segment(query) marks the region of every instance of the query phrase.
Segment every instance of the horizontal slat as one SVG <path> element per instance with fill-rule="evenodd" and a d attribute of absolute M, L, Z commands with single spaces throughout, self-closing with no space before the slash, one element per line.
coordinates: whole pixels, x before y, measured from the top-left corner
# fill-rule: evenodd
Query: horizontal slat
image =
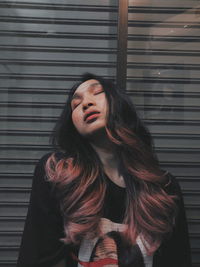
<path fill-rule="evenodd" d="M 89 6 L 109 6 L 110 7 L 114 6 L 118 6 L 118 1 L 116 0 L 100 0 L 102 1 L 96 0 L 92 0 L 92 2 L 91 4 L 91 0 L 84 0 L 84 5 Z M 34 0 L 29 0 L 28 3 L 29 4 L 31 5 L 32 3 L 37 5 L 42 4 L 49 5 L 47 4 L 54 5 L 55 3 L 56 2 L 50 3 L 49 4 L 49 0 L 37 0 L 37 2 Z M 6 4 L 11 4 L 11 6 L 15 6 L 16 2 L 16 1 L 11 0 L 7 0 L 5 1 L 1 1 Z M 64 0 L 57 0 L 56 3 L 58 5 L 66 5 L 66 1 Z M 74 0 L 68 0 L 67 2 L 67 6 L 69 5 L 73 5 L 74 7 Z M 83 4 L 82 0 L 76 0 L 76 5 Z M 27 4 L 27 0 L 20 0 L 19 3 L 23 3 Z M 18 1 L 17 2 L 18 4 Z"/>
<path fill-rule="evenodd" d="M 133 90 L 127 89 L 126 92 L 129 96 L 133 96 L 148 97 L 150 96 L 161 97 L 164 95 L 169 97 L 178 98 L 183 98 L 187 97 L 187 99 L 194 98 L 199 98 L 200 96 L 200 92 L 193 91 L 187 92 L 183 91 L 173 90 L 173 93 L 169 88 L 164 91 L 162 90 L 151 91 L 153 90 L 149 86 L 149 90 L 148 88 L 137 90 Z M 33 94 L 31 95 L 40 94 L 49 94 L 49 95 L 53 94 L 53 95 L 57 94 L 66 95 L 67 92 L 68 94 L 68 87 L 66 84 L 66 87 L 60 88 L 53 88 L 47 87 L 49 88 L 43 87 L 29 87 L 31 86 L 23 87 L 7 87 L 0 86 L 0 89 L 3 96 L 3 93 L 8 93 L 9 91 L 9 95 L 13 95 L 11 94 L 16 93 Z"/>
<path fill-rule="evenodd" d="M 153 56 L 151 57 L 160 56 L 171 56 L 169 57 L 176 56 L 176 57 L 183 56 L 192 56 L 199 57 L 200 55 L 200 50 L 190 49 L 182 49 L 178 50 L 175 46 L 174 48 L 168 49 L 153 49 L 132 48 L 128 48 L 127 55 L 128 53 L 128 59 L 131 58 L 130 55 L 139 55 L 144 56 L 144 54 L 147 56 Z M 4 47 L 0 48 L 3 49 L 3 48 Z M 177 58 L 176 59 L 177 61 Z"/>
<path fill-rule="evenodd" d="M 16 267 L 16 260 L 11 260 L 7 259 L 9 260 L 4 261 L 6 260 L 0 260 L 0 267 Z"/>
<path fill-rule="evenodd" d="M 170 74 L 170 71 L 174 70 L 175 74 L 178 76 L 184 72 L 186 76 L 187 75 L 189 74 L 188 71 L 192 71 L 191 74 L 195 73 L 199 70 L 198 67 L 199 63 L 198 56 L 191 56 L 183 55 L 180 57 L 178 57 L 174 55 L 170 56 L 156 55 L 146 55 L 144 54 L 143 56 L 139 55 L 129 55 L 127 59 L 128 63 L 128 69 L 134 69 L 139 71 L 140 70 L 144 72 L 148 70 L 148 72 L 152 71 L 152 75 L 159 73 L 157 74 L 166 76 Z M 191 76 L 191 78 L 196 78 L 193 76 Z M 185 45 L 184 43 L 183 46 Z"/>
<path fill-rule="evenodd" d="M 38 60 L 30 59 L 32 60 L 26 59 L 22 60 L 6 59 L 8 60 L 0 59 L 0 63 L 3 65 L 14 65 L 21 66 L 19 65 L 34 66 L 47 66 L 49 67 L 54 66 L 52 67 L 61 66 L 67 66 L 76 67 L 80 66 L 80 67 L 84 66 L 85 68 L 90 67 L 99 67 L 99 68 L 108 66 L 106 67 L 109 67 L 107 68 L 114 67 L 116 63 L 111 61 L 109 62 L 104 62 L 98 61 L 100 62 L 90 61 L 81 61 L 57 60 Z"/>
<path fill-rule="evenodd" d="M 153 83 L 149 82 L 150 83 L 145 83 L 138 81 L 134 81 L 134 84 L 130 79 L 127 83 L 127 88 L 129 95 L 130 93 L 130 91 L 133 90 L 139 92 L 141 89 L 141 93 L 142 91 L 156 93 L 162 92 L 162 97 L 164 92 L 166 91 L 166 94 L 169 94 L 170 91 L 172 95 L 172 92 L 175 93 L 175 97 L 176 97 L 176 93 L 183 95 L 183 92 L 186 92 L 186 98 L 190 92 L 191 90 L 191 94 L 195 93 L 199 94 L 199 85 L 197 84 L 190 84 L 189 86 L 184 84 L 177 84 L 172 81 L 166 84 L 162 82 L 160 83 L 158 79 L 156 82 L 156 78 L 155 81 Z"/>
<path fill-rule="evenodd" d="M 78 54 L 82 53 L 87 54 L 94 54 L 92 53 L 99 54 L 114 54 L 116 57 L 116 49 L 111 47 L 112 48 L 101 48 L 85 47 L 87 48 L 80 47 L 74 48 L 76 47 L 56 46 L 45 46 L 23 45 L 0 45 L 0 51 L 6 51 L 23 52 L 23 54 L 11 54 L 17 56 L 20 58 L 23 58 L 26 52 L 32 52 L 53 53 L 62 53 L 60 54 L 66 53 L 70 53 L 74 54 L 78 53 Z M 4 54 L 0 55 L 2 56 L 6 55 Z M 58 56 L 57 54 L 55 55 Z"/>
<path fill-rule="evenodd" d="M 169 70 L 174 70 L 172 71 L 179 70 L 200 70 L 200 64 L 189 64 L 189 63 L 184 65 L 180 63 L 174 63 L 168 64 L 167 62 L 163 63 L 157 63 L 153 62 L 149 63 L 144 62 L 140 63 L 135 62 L 135 59 L 134 62 L 129 62 L 127 66 L 128 68 L 137 69 L 144 69 L 142 70 L 148 69 L 153 70 L 151 69 Z M 4 62 L 4 61 L 0 59 L 0 61 Z M 146 56 L 145 59 L 146 60 L 147 60 Z M 155 56 L 154 59 L 155 60 L 156 60 Z M 14 63 L 15 65 L 15 60 Z"/>
<path fill-rule="evenodd" d="M 40 136 L 44 136 L 47 137 L 51 134 L 50 133 L 49 131 L 41 130 L 37 130 L 33 129 L 33 131 L 25 129 L 25 130 L 14 129 L 12 130 L 6 129 L 8 130 L 0 130 L 0 135 L 4 135 L 5 134 L 7 136 L 28 136 L 26 135 L 30 136 L 30 135 L 32 136 L 36 134 Z"/>
<path fill-rule="evenodd" d="M 117 1 L 112 1 L 112 6 L 107 0 L 107 6 L 105 1 L 100 2 L 96 2 L 96 6 L 94 1 L 91 3 L 90 1 L 90 5 L 81 5 L 81 1 L 80 0 L 80 4 L 71 4 L 55 3 L 51 3 L 42 1 L 41 4 L 39 1 L 35 2 L 27 2 L 17 1 L 19 2 L 13 1 L 1 1 L 0 6 L 2 8 L 13 7 L 23 9 L 28 9 L 33 10 L 31 9 L 48 10 L 54 10 L 52 11 L 58 10 L 62 10 L 78 11 L 76 10 L 83 11 L 93 11 L 98 10 L 98 12 L 107 12 L 105 11 L 113 12 L 117 12 Z"/>
<path fill-rule="evenodd" d="M 4 73 L 0 74 L 0 79 L 10 79 L 10 81 L 13 79 L 19 80 L 23 80 L 24 79 L 29 80 L 29 83 L 31 80 L 35 80 L 39 81 L 41 80 L 56 81 L 62 82 L 64 83 L 69 78 L 65 75 L 67 74 L 55 74 L 47 73 L 41 74 L 38 72 L 39 73 L 34 72 L 36 73 L 21 73 L 17 74 L 11 73 Z M 99 69 L 98 66 L 96 69 L 92 67 L 92 64 L 90 68 L 87 68 L 88 72 L 90 72 L 94 73 L 98 68 L 98 71 L 99 75 L 103 75 L 104 77 L 107 73 L 108 75 L 108 70 L 106 71 L 103 67 Z M 77 67 L 73 67 L 75 68 L 70 71 L 69 70 L 69 75 L 75 75 L 77 71 L 78 73 Z M 109 70 L 109 74 L 112 76 L 114 76 L 115 72 L 115 70 L 114 68 Z M 79 71 L 79 74 L 85 72 L 85 68 L 86 67 L 82 66 Z M 52 67 L 52 71 L 53 73 L 53 69 Z M 70 68 L 67 69 L 70 70 Z"/>
<path fill-rule="evenodd" d="M 200 130 L 200 126 L 197 124 L 192 124 L 188 122 L 179 124 L 173 121 L 172 120 L 171 124 L 166 122 L 160 121 L 153 121 L 156 123 L 150 122 L 152 121 L 147 121 L 146 124 L 150 130 L 153 134 L 162 133 L 160 134 L 165 133 L 171 134 L 175 133 L 177 134 L 181 133 L 182 134 L 199 134 Z M 4 130 L 3 131 L 16 129 L 20 130 L 24 129 L 30 131 L 34 128 L 36 132 L 44 131 L 48 131 L 51 132 L 55 124 L 55 121 L 49 122 L 50 121 L 47 122 L 43 120 L 36 122 L 33 121 L 31 126 L 28 120 L 26 121 L 19 121 L 21 120 L 15 121 L 15 120 L 11 123 L 7 123 L 6 119 L 3 121 L 1 121 L 0 126 L 0 130 Z M 191 126 L 192 125 L 195 127 L 191 128 Z"/>
<path fill-rule="evenodd" d="M 143 98 L 142 101 L 147 103 L 146 104 L 145 106 L 138 103 L 137 102 L 137 98 L 133 96 L 134 100 L 137 104 L 137 108 L 138 110 L 151 111 L 157 111 L 158 108 L 162 108 L 161 113 L 164 111 L 169 111 L 169 112 L 173 110 L 174 115 L 180 111 L 191 112 L 200 112 L 200 108 L 197 104 L 197 103 L 193 101 L 194 102 L 191 101 L 192 106 L 189 106 L 190 102 L 187 105 L 183 102 L 179 101 L 179 105 L 173 105 L 175 101 L 173 101 L 173 99 L 168 100 L 167 98 L 168 102 L 164 101 L 161 103 L 156 103 L 156 100 L 154 105 L 151 105 L 153 95 L 149 98 Z M 34 110 L 34 108 L 40 108 L 43 110 L 50 109 L 52 110 L 59 109 L 63 108 L 63 100 L 61 103 L 57 102 L 49 102 L 49 98 L 48 101 L 44 102 L 40 101 L 39 103 L 37 102 L 30 102 L 28 101 L 24 102 L 0 101 L 0 107 L 8 108 L 12 110 L 13 109 L 16 113 L 18 109 L 22 108 L 26 108 L 26 109 L 28 113 L 28 109 Z M 161 99 L 166 100 L 166 98 L 164 97 L 159 98 L 153 97 L 156 99 Z M 66 97 L 66 93 L 62 95 L 61 94 L 61 98 Z M 8 118 L 10 116 L 9 112 L 8 114 Z M 188 114 L 184 114 L 184 118 L 186 115 Z M 139 97 L 138 100 L 140 100 Z"/>
<path fill-rule="evenodd" d="M 152 48 L 154 48 L 153 43 L 154 42 L 165 42 L 165 46 L 163 48 L 167 47 L 166 43 L 169 42 L 171 42 L 179 44 L 179 45 L 185 42 L 189 42 L 191 43 L 200 41 L 200 36 L 196 36 L 190 35 L 192 36 L 186 35 L 165 35 L 167 33 L 163 33 L 163 35 L 159 34 L 150 35 L 142 34 L 137 34 L 139 35 L 133 34 L 128 36 L 128 47 L 132 48 L 135 46 L 132 46 L 130 41 L 144 41 L 151 42 Z M 174 49 L 177 49 L 177 45 L 176 48 Z M 182 27 L 184 26 L 183 24 Z"/>
<path fill-rule="evenodd" d="M 191 20 L 181 21 L 180 22 L 174 21 L 170 21 L 164 22 L 160 20 L 149 20 L 151 21 L 143 20 L 131 20 L 133 21 L 129 21 L 128 26 L 131 27 L 147 27 L 147 28 L 151 27 L 160 28 L 184 28 L 185 25 L 189 25 L 190 28 L 195 29 L 199 29 L 200 27 L 198 22 L 199 21 L 195 22 Z"/>
<path fill-rule="evenodd" d="M 63 53 L 59 52 L 53 53 L 55 52 L 48 52 L 32 51 L 26 52 L 4 51 L 1 56 L 1 61 L 4 63 L 1 63 L 5 65 L 14 66 L 28 65 L 32 62 L 33 58 L 34 60 L 33 64 L 36 65 L 41 63 L 43 67 L 49 61 L 50 66 L 55 64 L 55 66 L 66 66 L 72 62 L 72 66 L 75 66 L 78 60 L 81 64 L 86 63 L 86 66 L 91 63 L 93 62 L 103 64 L 106 62 L 116 62 L 116 55 L 113 53 L 109 51 L 103 53 L 103 51 L 95 54 L 95 59 L 92 54 L 96 52 L 92 51 L 90 52 L 85 51 L 79 52 L 78 50 L 75 54 L 75 52 L 65 52 Z M 63 59 L 68 59 L 64 61 Z"/>
<path fill-rule="evenodd" d="M 43 31 L 46 36 L 50 33 L 51 36 L 54 35 L 54 38 L 57 37 L 57 32 L 60 37 L 61 37 L 63 32 L 65 37 L 67 33 L 70 37 L 76 36 L 76 38 L 82 39 L 81 36 L 89 34 L 89 35 L 93 35 L 95 32 L 99 34 L 109 35 L 109 32 L 112 31 L 112 33 L 116 35 L 117 33 L 117 26 L 115 22 L 111 23 L 109 23 L 109 21 L 102 23 L 104 22 L 98 22 L 98 20 L 92 25 L 90 25 L 91 21 L 80 21 L 80 23 L 77 23 L 77 21 L 73 21 L 69 22 L 68 20 L 58 21 L 57 20 L 57 24 L 52 24 L 52 19 L 50 20 L 44 20 L 43 22 L 37 19 L 33 20 L 30 20 L 29 24 L 28 22 L 28 18 L 26 22 L 26 20 L 22 20 L 21 23 L 16 21 L 17 22 L 14 21 L 9 23 L 10 29 L 15 32 L 20 32 L 19 36 L 24 36 L 23 31 L 21 32 L 22 25 L 25 31 L 30 31 L 29 36 L 31 32 L 35 32 L 39 33 L 38 38 Z M 0 31 L 5 31 L 3 30 L 8 26 L 8 22 L 1 22 L 0 25 Z M 80 36 L 79 38 L 79 33 L 83 33 Z M 9 32 L 8 34 L 7 34 L 3 36 L 8 36 Z M 45 38 L 44 34 L 42 38 Z"/>
<path fill-rule="evenodd" d="M 69 25 L 89 25 L 90 27 L 95 25 L 102 26 L 115 26 L 117 25 L 117 21 L 116 19 L 112 19 L 110 18 L 109 20 L 103 19 L 101 19 L 102 17 L 100 14 L 99 19 L 85 19 L 75 18 L 55 17 L 53 18 L 53 22 L 54 26 L 56 24 L 62 25 L 60 24 Z M 34 23 L 41 24 L 43 23 L 48 24 L 52 24 L 52 17 L 44 17 L 45 13 L 42 13 L 42 16 L 13 16 L 9 15 L 5 16 L 6 15 L 1 15 L 0 20 L 0 22 L 4 22 L 9 23 L 9 22 L 20 23 Z"/>
<path fill-rule="evenodd" d="M 169 107 L 162 106 L 162 104 L 159 105 L 161 106 L 154 106 L 152 109 L 150 106 L 142 107 L 137 108 L 137 110 L 141 115 L 142 113 L 141 117 L 146 120 L 161 120 L 176 121 L 180 121 L 180 123 L 184 120 L 187 124 L 187 121 L 195 122 L 196 120 L 198 121 L 200 113 L 199 109 L 194 107 L 190 108 L 183 108 L 177 109 L 172 106 L 168 108 Z M 48 113 L 51 118 L 52 114 L 57 118 L 60 114 L 62 110 L 60 107 L 56 107 L 56 104 L 54 109 L 53 110 L 50 104 L 49 105 L 44 105 L 44 107 L 42 108 L 37 109 L 35 105 L 27 107 L 22 106 L 21 108 L 17 106 L 12 108 L 9 106 L 0 108 L 0 112 L 2 115 L 0 119 L 9 121 L 14 119 L 15 121 L 14 117 L 18 116 L 23 118 L 23 115 L 26 114 L 27 116 L 36 117 L 41 114 L 41 111 L 43 113 L 45 118 L 46 117 Z M 64 105 L 64 104 L 60 105 L 63 109 Z M 7 111 L 9 107 L 9 112 L 7 112 Z"/>
<path fill-rule="evenodd" d="M 51 117 L 43 116 L 42 118 L 39 116 L 18 116 L 11 115 L 13 116 L 0 116 L 0 121 L 5 121 L 10 122 L 8 121 L 13 121 L 18 122 L 16 121 L 25 122 L 29 122 L 27 121 L 36 122 L 56 122 L 58 118 L 58 116 L 52 116 L 51 114 Z M 151 124 L 170 125 L 176 124 L 177 125 L 200 125 L 200 121 L 198 119 L 184 120 L 184 118 L 178 119 L 174 119 L 170 118 L 170 120 L 164 121 L 161 119 L 153 118 L 155 119 L 148 118 L 150 119 L 145 119 L 145 121 L 147 124 Z"/>
<path fill-rule="evenodd" d="M 175 84 L 173 85 L 180 84 L 184 84 L 182 85 L 189 84 L 198 84 L 200 83 L 200 79 L 196 78 L 191 79 L 182 77 L 180 78 L 173 78 L 169 77 L 164 78 L 156 77 L 139 77 L 129 76 L 128 79 L 128 81 L 135 82 L 148 83 L 166 84 Z M 11 76 L 12 78 L 12 75 Z"/>
<path fill-rule="evenodd" d="M 163 92 L 159 94 L 154 93 L 154 88 L 152 88 L 152 92 L 148 94 L 143 94 L 145 95 L 134 93 L 129 93 L 130 98 L 137 107 L 137 109 L 145 109 L 152 110 L 162 106 L 164 111 L 170 110 L 179 111 L 193 111 L 193 110 L 198 111 L 199 109 L 198 103 L 199 103 L 200 96 L 196 95 L 196 97 L 192 97 L 188 96 L 188 97 L 184 95 L 184 91 L 182 91 L 182 97 L 174 97 L 172 90 L 169 94 L 165 93 L 165 88 L 163 88 Z M 13 92 L 9 92 L 9 95 L 7 90 L 2 90 L 1 97 L 1 107 L 6 107 L 6 103 L 10 108 L 14 107 L 18 108 L 21 102 L 22 106 L 26 107 L 32 102 L 30 108 L 38 107 L 43 108 L 47 108 L 48 104 L 50 104 L 49 108 L 62 108 L 64 103 L 67 99 L 69 89 L 65 89 L 65 91 L 59 91 L 56 95 L 57 89 L 55 89 L 55 93 L 47 92 L 43 95 L 42 92 L 36 90 L 33 95 L 27 88 L 27 92 L 20 91 L 14 90 Z M 173 89 L 176 85 L 169 85 L 169 88 Z M 186 102 L 186 97 L 188 98 Z"/>
<path fill-rule="evenodd" d="M 178 7 L 170 6 L 166 5 L 165 7 L 151 6 L 140 6 L 132 5 L 134 6 L 129 6 L 129 13 L 130 15 L 134 13 L 139 13 L 140 15 L 144 13 L 147 14 L 156 14 L 160 15 L 164 14 L 171 15 L 177 14 L 181 14 L 186 11 L 187 11 L 187 14 L 196 14 L 196 10 L 192 9 L 191 10 L 191 6 L 185 7 L 180 6 Z"/>
<path fill-rule="evenodd" d="M 164 91 L 160 89 L 161 90 L 151 90 L 155 88 L 144 88 L 139 91 L 140 90 L 130 90 L 130 89 L 126 91 L 129 96 L 138 96 L 143 97 L 143 98 L 152 96 L 155 97 L 164 97 L 162 96 L 173 98 L 187 98 L 191 99 L 196 98 L 200 98 L 200 92 L 192 91 L 186 91 L 182 92 L 177 90 L 176 89 L 175 87 L 173 91 L 169 89 L 171 88 L 166 88 Z M 187 101 L 185 104 L 187 108 Z M 16 89 L 17 91 L 17 88 Z M 12 94 L 12 91 L 11 92 Z"/>
<path fill-rule="evenodd" d="M 57 40 L 57 46 L 60 38 L 69 39 L 77 39 L 81 40 L 82 42 L 82 39 L 91 40 L 89 39 L 95 40 L 99 39 L 108 40 L 114 40 L 118 39 L 116 33 L 114 33 L 108 34 L 95 32 L 91 33 L 83 33 L 80 31 L 75 33 L 71 32 L 50 32 L 42 31 L 38 26 L 38 31 L 33 31 L 19 30 L 21 31 L 14 30 L 16 31 L 10 30 L 0 30 L 0 35 L 1 37 L 5 36 L 14 37 L 24 37 L 28 38 L 29 37 L 37 38 L 42 38 L 46 41 L 45 39 L 53 38 L 57 38 L 55 40 L 55 45 Z M 27 42 L 33 40 L 27 40 Z M 80 41 L 79 42 L 79 48 L 80 46 Z M 39 44 L 39 40 L 35 40 L 38 41 Z M 33 45 L 32 41 L 30 44 L 32 43 Z M 40 44 L 41 46 L 41 41 Z M 87 44 L 88 46 L 88 41 Z M 98 48 L 98 43 L 97 46 Z"/>
<path fill-rule="evenodd" d="M 68 94 L 68 88 L 67 90 L 68 85 L 67 84 L 65 88 L 56 88 L 56 91 L 55 88 L 35 87 L 10 87 L 8 88 L 4 87 L 0 87 L 0 89 L 2 93 L 2 96 L 5 92 L 7 95 L 9 91 L 9 95 L 23 93 L 23 94 L 27 94 L 36 95 L 34 94 L 44 95 L 48 94 L 49 95 L 58 95 L 56 94 L 62 95 L 66 95 L 67 92 Z"/>

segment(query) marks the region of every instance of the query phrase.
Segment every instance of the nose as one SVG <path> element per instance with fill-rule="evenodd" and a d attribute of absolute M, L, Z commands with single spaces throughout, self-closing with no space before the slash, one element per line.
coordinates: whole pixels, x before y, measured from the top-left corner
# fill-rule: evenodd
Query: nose
<path fill-rule="evenodd" d="M 94 103 L 93 99 L 89 98 L 87 99 L 85 99 L 82 103 L 82 107 L 84 111 L 88 109 L 90 107 L 96 104 Z"/>

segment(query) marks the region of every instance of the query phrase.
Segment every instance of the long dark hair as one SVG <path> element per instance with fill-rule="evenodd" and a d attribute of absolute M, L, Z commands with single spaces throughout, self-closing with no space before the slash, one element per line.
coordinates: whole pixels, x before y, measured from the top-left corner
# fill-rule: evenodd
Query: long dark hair
<path fill-rule="evenodd" d="M 83 75 L 81 81 L 72 87 L 67 102 L 61 115 L 55 127 L 52 143 L 60 149 L 65 152 L 65 157 L 58 161 L 54 154 L 48 159 L 46 166 L 47 173 L 49 180 L 57 183 L 60 190 L 60 196 L 62 200 L 62 209 L 64 216 L 66 238 L 62 240 L 67 243 L 79 243 L 84 236 L 90 233 L 91 237 L 98 234 L 99 219 L 101 218 L 107 184 L 105 182 L 103 167 L 101 162 L 97 154 L 87 140 L 79 134 L 73 124 L 71 116 L 71 100 L 75 91 L 80 84 L 88 80 L 93 79 L 97 80 L 102 86 L 105 92 L 109 108 L 109 112 L 105 129 L 108 137 L 113 144 L 119 160 L 119 168 L 125 180 L 127 196 L 126 199 L 126 210 L 123 222 L 127 225 L 127 229 L 123 234 L 130 242 L 134 244 L 138 235 L 141 234 L 145 241 L 146 247 L 149 253 L 153 253 L 160 244 L 164 236 L 172 230 L 173 221 L 173 217 L 175 213 L 175 205 L 174 196 L 168 195 L 164 189 L 164 184 L 166 180 L 166 174 L 159 168 L 159 163 L 155 155 L 152 142 L 151 135 L 138 116 L 133 104 L 127 96 L 119 90 L 115 84 L 111 81 L 95 75 L 87 73 Z"/>

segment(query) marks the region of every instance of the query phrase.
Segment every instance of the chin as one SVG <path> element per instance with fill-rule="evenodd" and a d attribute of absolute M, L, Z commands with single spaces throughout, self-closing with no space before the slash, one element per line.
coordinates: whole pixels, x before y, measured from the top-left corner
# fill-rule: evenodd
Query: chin
<path fill-rule="evenodd" d="M 89 131 L 83 135 L 84 137 L 88 138 L 92 138 L 92 139 L 96 137 L 96 138 L 105 137 L 106 132 L 105 129 L 105 125 L 104 125 L 100 127 L 96 127 L 90 131 Z"/>

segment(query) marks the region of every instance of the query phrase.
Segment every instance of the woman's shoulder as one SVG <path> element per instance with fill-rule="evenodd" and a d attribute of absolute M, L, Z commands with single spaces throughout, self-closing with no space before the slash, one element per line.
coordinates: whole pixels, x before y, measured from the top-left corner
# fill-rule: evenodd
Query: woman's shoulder
<path fill-rule="evenodd" d="M 65 158 L 67 158 L 67 154 L 61 151 L 52 151 L 54 152 L 49 152 L 41 156 L 38 160 L 36 164 L 35 171 L 37 170 L 38 172 L 38 170 L 43 172 L 44 170 L 45 172 L 45 166 L 49 158 L 54 156 L 54 157 L 57 162 Z"/>
<path fill-rule="evenodd" d="M 167 171 L 165 174 L 165 182 L 164 186 L 165 192 L 166 190 L 168 194 L 179 195 L 179 196 L 182 195 L 181 188 L 178 180 L 174 175 Z"/>
<path fill-rule="evenodd" d="M 61 151 L 51 151 L 53 152 L 49 152 L 40 157 L 37 164 L 42 165 L 44 165 L 51 156 L 54 156 L 57 161 L 58 161 L 62 159 L 67 157 L 66 153 L 65 153 Z"/>
<path fill-rule="evenodd" d="M 45 154 L 39 158 L 35 166 L 34 173 L 34 177 L 35 183 L 46 183 L 48 181 L 46 173 L 46 164 L 49 158 L 53 156 L 57 162 L 62 159 L 67 157 L 65 152 L 59 151 L 54 151 Z"/>

